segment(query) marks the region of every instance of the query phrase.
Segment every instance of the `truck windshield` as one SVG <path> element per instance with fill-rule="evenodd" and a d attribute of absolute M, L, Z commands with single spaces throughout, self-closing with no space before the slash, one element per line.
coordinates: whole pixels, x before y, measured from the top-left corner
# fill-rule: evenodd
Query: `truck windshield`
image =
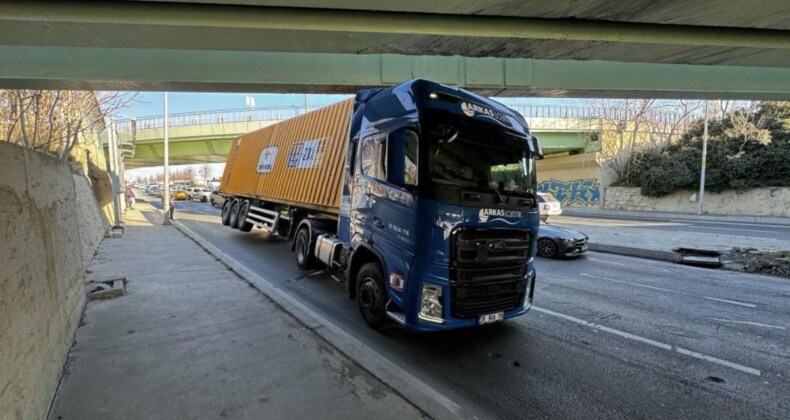
<path fill-rule="evenodd" d="M 498 134 L 484 139 L 458 133 L 447 139 L 432 139 L 429 148 L 429 173 L 431 182 L 435 188 L 454 187 L 469 190 L 496 192 L 497 194 L 533 197 L 536 191 L 536 179 L 533 159 L 524 141 L 523 148 L 513 141 L 504 141 L 505 134 Z"/>

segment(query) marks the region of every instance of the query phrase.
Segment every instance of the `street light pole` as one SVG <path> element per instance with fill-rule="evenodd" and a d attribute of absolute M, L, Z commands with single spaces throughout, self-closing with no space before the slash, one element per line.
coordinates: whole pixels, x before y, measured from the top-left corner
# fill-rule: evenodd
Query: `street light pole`
<path fill-rule="evenodd" d="M 170 181 L 169 178 L 169 134 L 168 127 L 169 123 L 168 110 L 168 93 L 164 91 L 164 145 L 164 181 L 162 197 L 163 209 L 164 216 L 163 221 L 163 225 L 171 225 L 169 209 L 170 207 L 169 186 Z"/>
<path fill-rule="evenodd" d="M 704 197 L 705 187 L 706 165 L 707 146 L 708 136 L 708 100 L 706 100 L 704 107 L 704 118 L 703 141 L 701 164 L 701 171 L 700 186 L 698 206 L 698 214 L 701 215 L 704 213 Z"/>

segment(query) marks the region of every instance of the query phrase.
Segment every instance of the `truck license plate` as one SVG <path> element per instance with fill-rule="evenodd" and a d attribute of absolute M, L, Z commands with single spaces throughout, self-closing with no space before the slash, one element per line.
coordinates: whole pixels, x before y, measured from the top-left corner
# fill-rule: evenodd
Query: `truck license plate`
<path fill-rule="evenodd" d="M 500 312 L 496 313 L 483 315 L 479 317 L 479 323 L 480 325 L 487 324 L 499 321 L 502 321 L 504 318 L 504 312 Z"/>

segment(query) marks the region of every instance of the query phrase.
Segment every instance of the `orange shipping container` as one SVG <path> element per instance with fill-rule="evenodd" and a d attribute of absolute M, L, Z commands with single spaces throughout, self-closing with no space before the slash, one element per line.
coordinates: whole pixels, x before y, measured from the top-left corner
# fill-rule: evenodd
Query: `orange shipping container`
<path fill-rule="evenodd" d="M 249 133 L 236 139 L 229 154 L 219 191 L 224 194 L 255 198 L 268 202 L 297 206 L 337 214 L 339 210 L 340 196 L 343 177 L 343 167 L 348 143 L 349 127 L 354 100 L 350 99 Z"/>

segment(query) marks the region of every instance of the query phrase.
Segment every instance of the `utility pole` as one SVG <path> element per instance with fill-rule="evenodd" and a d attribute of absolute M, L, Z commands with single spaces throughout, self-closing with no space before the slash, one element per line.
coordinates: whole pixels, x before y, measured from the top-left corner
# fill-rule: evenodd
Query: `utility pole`
<path fill-rule="evenodd" d="M 707 146 L 708 136 L 708 101 L 706 99 L 704 109 L 704 118 L 703 141 L 701 164 L 701 171 L 700 186 L 698 206 L 698 214 L 701 215 L 704 213 L 704 197 L 705 187 L 706 165 Z"/>
<path fill-rule="evenodd" d="M 115 223 L 113 228 L 121 228 L 121 204 L 120 195 L 121 193 L 119 172 L 117 156 L 119 154 L 116 130 L 116 124 L 114 120 L 109 120 L 111 121 L 107 137 L 108 141 L 108 146 L 110 171 L 113 206 Z"/>
<path fill-rule="evenodd" d="M 308 111 L 308 95 L 306 92 L 304 95 L 304 110 L 306 114 Z"/>
<path fill-rule="evenodd" d="M 164 181 L 162 197 L 163 212 L 164 214 L 163 225 L 171 225 L 169 207 L 170 209 L 169 185 L 170 181 L 169 176 L 169 134 L 168 127 L 169 123 L 168 108 L 168 93 L 164 91 L 164 169 Z"/>

